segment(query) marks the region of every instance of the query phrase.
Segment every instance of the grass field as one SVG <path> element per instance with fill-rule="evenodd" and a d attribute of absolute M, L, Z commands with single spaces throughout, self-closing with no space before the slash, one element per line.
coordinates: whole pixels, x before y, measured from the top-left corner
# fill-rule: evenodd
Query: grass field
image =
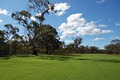
<path fill-rule="evenodd" d="M 58 56 L 51 55 L 53 56 L 43 55 L 39 56 L 35 57 L 36 56 L 26 57 L 16 57 L 4 58 L 0 58 L 0 80 L 120 80 L 120 56 L 110 55 L 91 55 L 85 54 L 87 55 L 80 55 L 62 56 Z"/>

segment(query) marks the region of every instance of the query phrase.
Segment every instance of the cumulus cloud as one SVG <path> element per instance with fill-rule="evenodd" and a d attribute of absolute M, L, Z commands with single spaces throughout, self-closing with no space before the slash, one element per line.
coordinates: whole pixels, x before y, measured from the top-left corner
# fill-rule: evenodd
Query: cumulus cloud
<path fill-rule="evenodd" d="M 4 21 L 0 19 L 0 23 L 2 23 Z"/>
<path fill-rule="evenodd" d="M 120 22 L 116 22 L 115 25 L 116 26 L 120 26 Z"/>
<path fill-rule="evenodd" d="M 56 15 L 59 16 L 61 16 L 66 13 L 66 9 L 67 11 L 70 7 L 71 6 L 67 4 L 69 3 L 56 3 L 55 6 L 55 10 L 57 10 L 57 11 Z"/>
<path fill-rule="evenodd" d="M 62 36 L 61 34 L 60 38 L 63 39 L 67 37 L 75 36 L 84 35 L 97 35 L 101 34 L 110 33 L 113 31 L 109 30 L 103 30 L 99 28 L 97 28 L 101 25 L 97 25 L 96 22 L 92 21 L 88 22 L 85 20 L 86 19 L 81 16 L 84 14 L 80 13 L 78 13 L 70 15 L 67 19 L 67 22 L 62 23 L 59 27 L 58 30 L 59 28 L 59 32 L 61 32 Z"/>
<path fill-rule="evenodd" d="M 9 12 L 5 9 L 1 10 L 3 9 L 0 9 L 0 15 L 3 14 L 3 15 L 7 15 L 8 13 Z"/>
<path fill-rule="evenodd" d="M 97 0 L 97 3 L 104 3 L 105 0 Z"/>
<path fill-rule="evenodd" d="M 104 38 L 103 37 L 99 38 L 101 37 L 97 37 L 93 40 L 95 41 L 104 40 Z"/>

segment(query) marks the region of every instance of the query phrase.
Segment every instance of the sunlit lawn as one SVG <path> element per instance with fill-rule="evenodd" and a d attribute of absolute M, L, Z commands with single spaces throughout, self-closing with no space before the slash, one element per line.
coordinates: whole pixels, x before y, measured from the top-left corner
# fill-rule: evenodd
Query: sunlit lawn
<path fill-rule="evenodd" d="M 85 54 L 87 55 L 78 55 L 64 56 L 44 55 L 39 56 L 23 57 L 16 57 L 4 58 L 0 58 L 0 80 L 120 80 L 120 56 L 110 55 L 100 55 L 102 54 L 96 55 L 91 55 Z"/>

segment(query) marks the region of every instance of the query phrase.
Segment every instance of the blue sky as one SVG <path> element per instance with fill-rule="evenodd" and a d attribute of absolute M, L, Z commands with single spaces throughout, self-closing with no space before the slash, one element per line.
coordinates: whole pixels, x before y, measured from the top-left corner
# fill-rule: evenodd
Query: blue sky
<path fill-rule="evenodd" d="M 120 39 L 120 32 L 119 34 L 120 28 L 120 4 L 119 6 L 120 0 L 51 0 L 52 3 L 55 4 L 56 8 L 55 9 L 59 11 L 55 14 L 45 15 L 46 19 L 44 23 L 52 25 L 55 29 L 56 28 L 62 41 L 65 41 L 66 44 L 68 44 L 72 42 L 73 38 L 77 37 L 81 37 L 83 38 L 83 42 L 82 45 L 97 46 L 101 48 L 104 48 L 105 45 L 109 44 L 112 39 L 116 39 L 116 38 Z M 18 24 L 17 23 L 17 22 L 13 20 L 10 16 L 11 13 L 16 11 L 25 10 L 27 9 L 26 6 L 28 4 L 27 0 L 0 0 L 0 29 L 4 29 L 3 26 L 5 24 L 10 23 L 16 26 L 20 27 L 20 34 L 24 34 L 25 31 L 23 27 Z M 33 18 L 30 19 L 34 19 L 34 15 L 33 14 Z"/>

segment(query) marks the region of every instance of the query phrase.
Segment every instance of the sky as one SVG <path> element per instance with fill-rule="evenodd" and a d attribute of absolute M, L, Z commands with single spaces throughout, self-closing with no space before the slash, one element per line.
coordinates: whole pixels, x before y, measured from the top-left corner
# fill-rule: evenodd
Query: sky
<path fill-rule="evenodd" d="M 67 44 L 72 43 L 74 38 L 78 37 L 82 37 L 83 39 L 82 45 L 87 46 L 96 46 L 102 49 L 104 48 L 104 46 L 109 44 L 112 39 L 120 39 L 120 4 L 120 0 L 51 0 L 49 1 L 55 5 L 55 10 L 57 10 L 57 13 L 52 13 L 48 15 L 45 16 L 46 20 L 45 20 L 44 24 L 49 24 L 53 26 L 57 30 L 59 35 L 61 39 L 61 41 L 63 41 Z M 0 30 L 3 30 L 4 28 L 4 24 L 8 24 L 10 23 L 20 28 L 20 33 L 21 35 L 25 33 L 25 32 L 24 28 L 17 23 L 17 21 L 13 20 L 10 15 L 14 12 L 23 10 L 27 10 L 27 8 L 28 0 L 0 0 Z M 31 20 L 37 20 L 33 17 L 35 16 L 34 14 L 31 18 Z"/>

